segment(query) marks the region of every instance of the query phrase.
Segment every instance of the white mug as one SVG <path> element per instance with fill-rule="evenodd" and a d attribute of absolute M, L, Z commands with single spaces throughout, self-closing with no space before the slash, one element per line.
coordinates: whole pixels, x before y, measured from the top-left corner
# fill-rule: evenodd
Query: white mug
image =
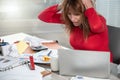
<path fill-rule="evenodd" d="M 58 57 L 54 57 L 52 56 L 50 60 L 50 66 L 52 71 L 58 71 Z"/>

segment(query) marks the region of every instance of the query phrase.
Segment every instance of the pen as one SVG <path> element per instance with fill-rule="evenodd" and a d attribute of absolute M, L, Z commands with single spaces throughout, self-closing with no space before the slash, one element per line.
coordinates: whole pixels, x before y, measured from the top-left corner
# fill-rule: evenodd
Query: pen
<path fill-rule="evenodd" d="M 50 55 L 52 51 L 51 49 L 47 55 L 47 56 L 51 56 Z"/>

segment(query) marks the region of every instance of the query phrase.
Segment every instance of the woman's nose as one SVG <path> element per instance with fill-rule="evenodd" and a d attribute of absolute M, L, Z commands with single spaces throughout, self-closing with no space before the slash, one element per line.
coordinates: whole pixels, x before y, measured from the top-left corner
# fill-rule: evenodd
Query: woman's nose
<path fill-rule="evenodd" d="M 71 15 L 71 20 L 72 22 L 76 21 L 76 17 L 73 15 Z"/>

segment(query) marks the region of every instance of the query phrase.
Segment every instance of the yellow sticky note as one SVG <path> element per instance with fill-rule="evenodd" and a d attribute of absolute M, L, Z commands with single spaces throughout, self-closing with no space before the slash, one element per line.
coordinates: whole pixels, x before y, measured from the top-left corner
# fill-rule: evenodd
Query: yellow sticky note
<path fill-rule="evenodd" d="M 25 41 L 20 41 L 20 42 L 16 44 L 17 49 L 19 54 L 21 54 L 27 49 L 28 45 Z"/>

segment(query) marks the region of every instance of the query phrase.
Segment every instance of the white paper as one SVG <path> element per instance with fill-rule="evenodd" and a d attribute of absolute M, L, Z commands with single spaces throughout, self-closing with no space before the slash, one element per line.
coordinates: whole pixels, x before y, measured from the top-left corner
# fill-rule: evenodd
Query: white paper
<path fill-rule="evenodd" d="M 43 56 L 48 56 L 48 54 L 51 50 L 51 53 L 49 55 L 50 59 L 52 57 L 57 57 L 58 55 L 57 50 L 55 49 L 47 49 L 49 50 L 45 50 L 38 52 L 37 52 L 34 54 L 29 54 L 25 53 L 20 56 L 19 58 L 22 59 L 30 61 L 29 60 L 29 56 L 31 56 L 32 55 L 34 59 L 34 62 L 37 63 L 44 63 L 49 64 L 51 62 L 49 61 L 44 61 L 42 60 Z"/>
<path fill-rule="evenodd" d="M 13 69 L 3 72 L 0 72 L 0 80 L 42 80 L 42 74 L 40 72 L 44 71 L 45 69 L 41 67 L 37 66 L 35 66 L 35 70 L 30 70 L 28 66 L 29 65 L 24 65 L 17 67 Z"/>
<path fill-rule="evenodd" d="M 0 69 L 5 68 L 11 66 L 12 66 L 17 63 L 19 63 L 18 60 L 18 59 L 11 57 L 6 57 L 8 56 L 4 57 L 6 56 L 0 56 Z"/>
<path fill-rule="evenodd" d="M 52 40 L 48 40 L 36 37 L 37 36 L 26 36 L 24 39 L 24 41 L 28 42 L 29 44 L 30 42 L 30 46 L 32 46 L 36 47 L 42 45 L 41 43 L 46 42 L 55 42 Z"/>
<path fill-rule="evenodd" d="M 15 44 L 8 44 L 10 45 L 2 46 L 2 52 L 3 56 L 9 56 L 16 57 L 20 56 L 18 53 L 18 52 L 17 48 Z"/>
<path fill-rule="evenodd" d="M 30 35 L 23 33 L 16 33 L 18 34 L 14 34 L 5 36 L 0 37 L 2 39 L 4 39 L 4 41 L 10 43 L 8 44 L 12 44 L 17 41 L 22 40 L 26 37 L 28 36 L 31 37 Z"/>
<path fill-rule="evenodd" d="M 18 54 L 18 52 L 15 44 L 13 43 L 17 41 L 23 40 L 31 44 L 30 45 L 30 46 L 34 46 L 43 45 L 40 43 L 45 42 L 54 42 L 54 40 L 46 40 L 41 38 L 35 37 L 37 36 L 33 36 L 23 33 L 16 33 L 18 34 L 14 34 L 1 37 L 1 39 L 5 39 L 3 40 L 10 43 L 10 45 L 4 46 L 2 50 L 4 56 L 5 54 L 5 56 L 8 55 L 14 57 L 19 57 L 29 60 L 29 56 L 33 54 L 26 53 L 28 54 L 21 54 L 23 55 Z M 48 55 L 49 51 L 52 51 L 50 55 L 51 58 L 51 56 L 55 57 L 53 56 L 58 56 L 58 53 L 56 49 L 47 49 L 49 50 L 44 50 L 36 53 L 33 55 L 34 59 L 34 62 L 37 63 L 51 63 L 49 61 L 45 62 L 46 61 L 41 60 L 41 57 L 45 55 Z M 64 49 L 68 49 L 69 48 L 61 47 Z"/>

